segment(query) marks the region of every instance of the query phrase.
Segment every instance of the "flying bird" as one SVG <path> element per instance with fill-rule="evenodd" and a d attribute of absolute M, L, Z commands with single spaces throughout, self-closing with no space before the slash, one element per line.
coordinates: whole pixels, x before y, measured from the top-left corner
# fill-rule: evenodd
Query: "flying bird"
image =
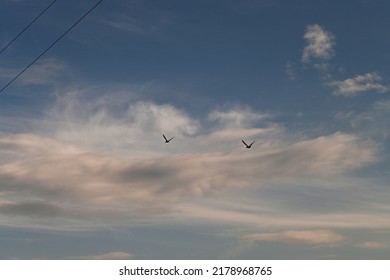
<path fill-rule="evenodd" d="M 164 140 L 165 138 L 165 143 L 169 143 L 174 137 L 173 137 L 169 139 L 168 140 L 164 134 L 163 135 Z"/>
<path fill-rule="evenodd" d="M 243 139 L 242 142 L 246 147 L 248 149 L 252 147 L 252 144 L 256 141 L 253 141 L 249 146 Z"/>

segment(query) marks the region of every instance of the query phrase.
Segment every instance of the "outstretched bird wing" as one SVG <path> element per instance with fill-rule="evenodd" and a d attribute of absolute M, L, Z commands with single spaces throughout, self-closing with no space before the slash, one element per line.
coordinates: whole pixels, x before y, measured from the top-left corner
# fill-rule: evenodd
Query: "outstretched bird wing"
<path fill-rule="evenodd" d="M 172 140 L 173 139 L 175 138 L 173 137 L 171 138 L 168 140 L 167 139 L 168 142 Z"/>
<path fill-rule="evenodd" d="M 242 139 L 242 143 L 247 147 L 248 147 L 247 143 L 243 140 Z"/>
<path fill-rule="evenodd" d="M 163 133 L 163 139 L 164 137 L 165 141 L 168 141 L 165 135 Z"/>
<path fill-rule="evenodd" d="M 255 141 L 254 141 L 248 146 L 251 147 L 252 145 Z"/>

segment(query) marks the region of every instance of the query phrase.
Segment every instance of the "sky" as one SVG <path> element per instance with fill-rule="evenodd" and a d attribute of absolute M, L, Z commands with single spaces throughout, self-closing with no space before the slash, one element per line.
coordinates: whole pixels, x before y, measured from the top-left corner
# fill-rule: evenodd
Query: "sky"
<path fill-rule="evenodd" d="M 0 94 L 0 259 L 388 259 L 390 252 L 390 149 L 388 120 L 390 116 L 390 33 L 389 2 L 384 0 L 296 0 L 234 0 L 192 1 L 116 0 L 103 2 L 69 33 Z M 0 86 L 5 85 L 98 1 L 57 0 L 31 27 L 0 55 Z M 52 1 L 2 0 L 0 12 L 0 47 L 4 46 Z M 255 143 L 247 150 L 241 140 Z M 164 143 L 163 134 L 174 140 Z"/>

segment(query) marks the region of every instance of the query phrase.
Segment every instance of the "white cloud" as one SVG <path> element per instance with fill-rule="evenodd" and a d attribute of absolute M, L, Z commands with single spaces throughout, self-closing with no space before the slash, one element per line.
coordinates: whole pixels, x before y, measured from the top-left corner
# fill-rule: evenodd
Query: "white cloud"
<path fill-rule="evenodd" d="M 313 245 L 334 245 L 338 244 L 344 240 L 344 237 L 341 235 L 329 230 L 316 230 L 294 231 L 289 231 L 278 232 L 268 233 L 264 233 L 254 234 L 248 235 L 244 237 L 245 239 L 267 241 L 272 241 L 286 243 L 297 243 Z"/>
<path fill-rule="evenodd" d="M 216 110 L 212 111 L 209 115 L 209 120 L 218 122 L 222 127 L 237 128 L 243 128 L 254 127 L 256 123 L 270 117 L 265 114 L 259 114 L 253 111 L 247 107 L 238 107 L 226 110 Z"/>
<path fill-rule="evenodd" d="M 188 135 L 192 135 L 196 133 L 198 129 L 198 122 L 192 119 L 184 112 L 176 108 L 171 105 L 157 105 L 153 103 L 149 102 L 137 102 L 136 104 L 130 105 L 127 113 L 129 119 L 133 121 L 137 127 L 141 127 L 145 128 L 150 131 L 156 130 L 162 132 L 166 131 L 166 132 L 174 134 Z"/>
<path fill-rule="evenodd" d="M 384 85 L 380 82 L 382 78 L 378 73 L 373 72 L 371 73 L 367 73 L 363 75 L 358 75 L 353 78 L 351 78 L 341 81 L 333 81 L 328 83 L 329 86 L 335 89 L 334 92 L 335 95 L 349 96 L 353 96 L 363 92 L 372 90 L 380 92 L 385 92 L 389 91 L 389 87 Z"/>
<path fill-rule="evenodd" d="M 200 125 L 198 121 L 190 117 L 186 112 L 168 104 L 160 104 L 144 101 L 136 101 L 132 93 L 114 92 L 102 97 L 96 97 L 82 91 L 75 90 L 69 94 L 65 94 L 60 97 L 60 102 L 53 107 L 47 115 L 47 119 L 43 124 L 41 129 L 46 131 L 57 139 L 62 141 L 74 143 L 88 149 L 105 153 L 114 154 L 125 157 L 150 157 L 175 152 L 176 148 L 180 148 L 180 141 L 176 140 L 192 136 L 198 133 Z M 166 150 L 161 149 L 162 134 L 175 137 L 175 145 L 165 146 Z"/>
<path fill-rule="evenodd" d="M 314 59 L 320 61 L 327 61 L 333 57 L 334 55 L 335 37 L 329 32 L 319 25 L 315 24 L 313 25 L 308 25 L 304 34 L 304 38 L 307 42 L 307 46 L 304 48 L 302 56 L 302 62 L 307 63 L 311 62 Z"/>

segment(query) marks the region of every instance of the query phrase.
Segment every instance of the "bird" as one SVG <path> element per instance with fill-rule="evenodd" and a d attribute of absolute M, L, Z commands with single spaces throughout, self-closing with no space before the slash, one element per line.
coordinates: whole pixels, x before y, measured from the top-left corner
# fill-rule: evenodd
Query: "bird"
<path fill-rule="evenodd" d="M 174 137 L 173 137 L 169 139 L 168 140 L 164 134 L 163 135 L 164 140 L 165 138 L 165 143 L 169 143 Z"/>
<path fill-rule="evenodd" d="M 252 144 L 256 141 L 253 141 L 249 146 L 243 139 L 242 142 L 246 147 L 248 149 L 252 147 Z"/>

